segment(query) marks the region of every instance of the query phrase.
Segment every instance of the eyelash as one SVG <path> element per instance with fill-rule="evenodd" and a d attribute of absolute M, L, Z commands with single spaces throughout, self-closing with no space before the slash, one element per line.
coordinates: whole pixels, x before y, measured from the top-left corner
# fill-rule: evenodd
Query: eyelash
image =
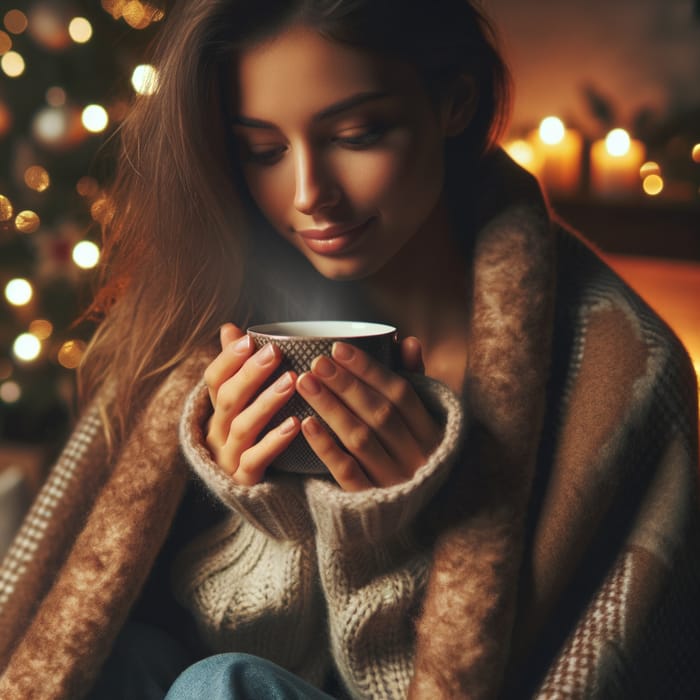
<path fill-rule="evenodd" d="M 386 132 L 386 127 L 377 125 L 367 127 L 363 132 L 355 136 L 343 137 L 336 137 L 332 141 L 352 150 L 362 150 L 370 147 L 379 142 Z M 245 160 L 260 165 L 274 165 L 285 150 L 281 146 L 264 151 L 256 152 L 245 146 L 243 155 Z"/>

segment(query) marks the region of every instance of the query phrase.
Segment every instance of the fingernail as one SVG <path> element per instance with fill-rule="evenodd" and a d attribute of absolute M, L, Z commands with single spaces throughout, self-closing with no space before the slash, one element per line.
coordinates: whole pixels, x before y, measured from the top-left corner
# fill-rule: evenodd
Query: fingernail
<path fill-rule="evenodd" d="M 336 371 L 336 367 L 327 357 L 319 356 L 313 362 L 311 366 L 312 371 L 319 376 L 325 378 L 329 378 L 335 375 Z"/>
<path fill-rule="evenodd" d="M 299 380 L 299 384 L 300 388 L 308 394 L 313 395 L 318 394 L 321 390 L 321 386 L 318 381 L 311 373 L 306 373 L 301 376 Z"/>
<path fill-rule="evenodd" d="M 251 345 L 252 341 L 250 337 L 246 335 L 236 341 L 233 347 L 234 353 L 241 354 L 250 350 Z"/>
<path fill-rule="evenodd" d="M 296 422 L 294 418 L 290 416 L 284 421 L 280 424 L 279 429 L 279 433 L 283 435 L 288 434 L 292 432 L 296 429 Z"/>
<path fill-rule="evenodd" d="M 304 431 L 313 436 L 320 435 L 322 430 L 320 425 L 316 419 L 312 417 L 307 417 L 302 423 L 302 427 Z"/>
<path fill-rule="evenodd" d="M 273 360 L 274 356 L 274 349 L 272 345 L 268 343 L 257 353 L 256 358 L 256 362 L 260 365 L 265 365 L 269 363 Z"/>
<path fill-rule="evenodd" d="M 285 372 L 274 384 L 274 388 L 277 393 L 282 393 L 288 390 L 292 386 L 293 382 L 292 376 L 289 372 Z"/>
<path fill-rule="evenodd" d="M 351 360 L 354 354 L 354 349 L 351 345 L 341 342 L 335 342 L 332 347 L 332 356 L 339 360 Z"/>

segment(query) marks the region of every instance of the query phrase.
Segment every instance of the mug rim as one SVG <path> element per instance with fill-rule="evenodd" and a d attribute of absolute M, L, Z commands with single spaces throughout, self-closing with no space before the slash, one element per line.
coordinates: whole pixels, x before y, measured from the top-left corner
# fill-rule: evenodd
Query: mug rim
<path fill-rule="evenodd" d="M 373 322 L 338 320 L 318 320 L 314 321 L 288 321 L 260 324 L 249 327 L 246 332 L 250 335 L 285 340 L 325 340 L 341 338 L 369 338 L 395 334 L 397 330 L 394 326 L 386 324 Z M 305 328 L 314 329 L 300 334 L 294 333 L 295 329 Z M 328 326 L 329 332 L 323 333 L 323 326 Z"/>

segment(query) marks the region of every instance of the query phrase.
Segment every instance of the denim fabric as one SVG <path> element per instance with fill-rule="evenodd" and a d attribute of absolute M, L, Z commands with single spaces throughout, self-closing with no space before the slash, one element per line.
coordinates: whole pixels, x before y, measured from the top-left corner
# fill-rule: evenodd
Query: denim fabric
<path fill-rule="evenodd" d="M 124 628 L 118 637 L 95 685 L 86 700 L 163 700 L 169 688 L 181 672 L 194 661 L 184 649 L 166 633 L 154 627 L 130 621 Z"/>
<path fill-rule="evenodd" d="M 290 672 L 263 658 L 239 653 L 226 653 L 205 658 L 186 669 L 173 684 L 166 696 L 166 700 L 254 700 L 333 700 L 331 696 L 312 686 Z"/>

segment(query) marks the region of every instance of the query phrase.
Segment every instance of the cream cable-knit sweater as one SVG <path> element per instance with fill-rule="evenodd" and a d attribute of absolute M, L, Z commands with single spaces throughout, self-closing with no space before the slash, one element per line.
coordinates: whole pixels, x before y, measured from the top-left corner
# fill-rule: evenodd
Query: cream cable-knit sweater
<path fill-rule="evenodd" d="M 421 511 L 447 477 L 457 457 L 464 432 L 464 412 L 457 397 L 443 384 L 419 376 L 412 379 L 431 410 L 440 418 L 445 427 L 440 444 L 410 482 L 349 494 L 328 479 L 271 472 L 265 481 L 252 487 L 237 486 L 212 460 L 202 440 L 203 420 L 211 409 L 205 384 L 200 384 L 187 400 L 181 426 L 181 443 L 187 459 L 209 488 L 231 509 L 231 514 L 220 526 L 203 534 L 180 555 L 174 574 L 176 597 L 193 612 L 205 640 L 214 650 L 236 650 L 265 656 L 321 687 L 331 668 L 329 651 L 347 689 L 356 698 L 405 698 L 413 671 L 414 625 L 428 577 L 431 555 L 424 538 L 416 539 L 413 526 Z"/>

